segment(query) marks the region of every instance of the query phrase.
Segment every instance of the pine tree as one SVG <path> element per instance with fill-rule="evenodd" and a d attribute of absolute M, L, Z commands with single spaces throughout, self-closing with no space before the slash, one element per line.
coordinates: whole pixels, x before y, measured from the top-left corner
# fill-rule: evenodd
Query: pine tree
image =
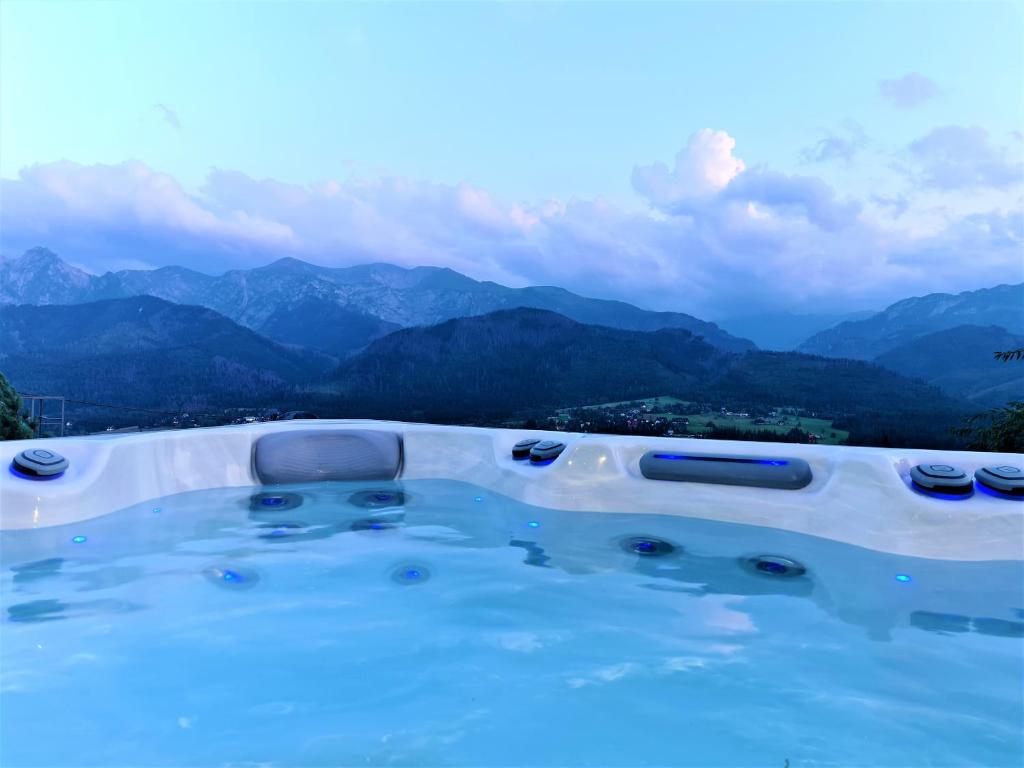
<path fill-rule="evenodd" d="M 29 423 L 22 415 L 22 400 L 5 376 L 0 371 L 0 440 L 7 440 L 26 439 L 32 437 L 33 431 Z"/>

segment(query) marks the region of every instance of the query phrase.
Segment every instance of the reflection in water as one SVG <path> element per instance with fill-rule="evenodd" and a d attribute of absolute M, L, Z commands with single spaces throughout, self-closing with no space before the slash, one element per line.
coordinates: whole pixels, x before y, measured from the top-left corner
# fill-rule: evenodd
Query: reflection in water
<path fill-rule="evenodd" d="M 926 611 L 915 611 L 910 614 L 910 622 L 912 626 L 929 631 L 941 633 L 965 633 L 970 631 L 970 617 L 954 614 Z"/>
<path fill-rule="evenodd" d="M 1001 637 L 1024 637 L 1024 622 L 987 617 L 972 617 L 961 615 L 927 611 L 915 611 L 910 614 L 910 624 L 917 628 L 940 633 L 959 633 L 976 632 L 982 634 Z"/>
<path fill-rule="evenodd" d="M 406 495 L 403 491 L 395 489 L 376 488 L 356 492 L 348 497 L 348 503 L 353 506 L 361 508 L 383 509 L 404 506 L 406 502 Z"/>
<path fill-rule="evenodd" d="M 289 492 L 261 492 L 251 496 L 249 500 L 249 508 L 252 512 L 273 514 L 274 513 L 296 508 L 304 502 L 301 494 Z"/>
<path fill-rule="evenodd" d="M 401 526 L 404 520 L 404 515 L 400 514 L 391 514 L 373 517 L 357 519 L 348 526 L 351 531 L 362 532 L 367 532 L 386 531 L 395 529 Z"/>
<path fill-rule="evenodd" d="M 29 623 L 50 621 L 90 616 L 107 613 L 125 613 L 141 610 L 143 606 L 123 601 L 106 599 L 75 602 L 66 602 L 55 599 L 41 599 L 12 605 L 7 608 L 9 621 Z"/>
<path fill-rule="evenodd" d="M 43 599 L 13 605 L 8 608 L 8 613 L 10 621 L 25 622 L 34 622 L 56 620 L 67 618 L 61 615 L 69 605 L 55 599 Z"/>
<path fill-rule="evenodd" d="M 259 491 L 292 501 L 254 506 L 254 489 L 226 489 L 161 499 L 159 516 L 150 503 L 65 528 L 2 532 L 4 646 L 5 764 L 31 764 L 23 755 L 40 755 L 56 766 L 76 759 L 52 751 L 76 735 L 71 749 L 96 757 L 94 764 L 257 764 L 352 764 L 369 754 L 378 762 L 427 764 L 424 750 L 401 743 L 403 730 L 427 709 L 438 722 L 456 722 L 471 701 L 486 710 L 487 728 L 468 729 L 437 752 L 453 764 L 529 764 L 535 754 L 553 755 L 551 763 L 632 764 L 651 760 L 643 745 L 657 742 L 662 763 L 754 765 L 791 756 L 794 764 L 1021 764 L 1012 714 L 1020 708 L 1021 568 L 1020 563 L 951 563 L 894 556 L 773 529 L 667 516 L 565 512 L 523 505 L 464 484 L 421 481 L 410 487 L 327 483 Z M 303 752 L 326 732 L 345 734 L 346 745 Z M 111 742 L 99 718 L 133 738 Z M 615 755 L 595 734 L 615 734 Z M 863 734 L 871 734 L 872 752 L 862 761 Z M 205 760 L 188 751 L 201 742 Z"/>
<path fill-rule="evenodd" d="M 972 621 L 972 627 L 973 631 L 994 636 L 1019 638 L 1024 637 L 1024 622 L 1019 622 L 987 617 L 985 618 L 974 618 Z"/>
<path fill-rule="evenodd" d="M 642 576 L 638 588 L 691 595 L 776 596 L 807 600 L 829 615 L 864 629 L 871 640 L 889 641 L 894 629 L 910 627 L 949 636 L 973 633 L 1018 639 L 1024 632 L 1019 585 L 1024 577 L 1021 563 L 948 563 L 893 556 L 783 531 L 680 517 L 563 512 L 533 507 L 490 494 L 486 499 L 472 486 L 423 480 L 412 495 L 403 483 L 379 484 L 326 483 L 277 489 L 204 492 L 160 500 L 161 515 L 152 516 L 153 502 L 77 525 L 88 542 L 70 546 L 66 531 L 5 532 L 5 560 L 16 563 L 19 541 L 37 541 L 10 570 L 15 587 L 41 599 L 12 606 L 7 612 L 13 620 L 48 620 L 67 616 L 66 604 L 49 600 L 69 580 L 76 592 L 106 589 L 143 581 L 156 571 L 140 559 L 151 553 L 230 560 L 238 581 L 206 571 L 205 576 L 220 587 L 247 588 L 260 580 L 252 566 L 263 557 L 301 551 L 303 545 L 337 539 L 339 550 L 356 546 L 354 535 L 396 547 L 455 547 L 480 550 L 521 549 L 524 565 L 558 570 L 573 577 L 621 572 Z M 63 551 L 73 553 L 66 557 L 40 555 Z M 119 558 L 135 558 L 129 566 Z"/>
<path fill-rule="evenodd" d="M 638 558 L 633 570 L 655 579 L 666 579 L 686 584 L 685 592 L 694 595 L 731 595 L 742 596 L 765 595 L 782 595 L 805 598 L 810 597 L 814 589 L 814 583 L 808 575 L 802 574 L 794 577 L 778 578 L 749 567 L 749 558 L 744 558 L 698 555 L 690 553 L 672 557 L 670 561 L 661 560 L 655 563 L 645 558 Z"/>
<path fill-rule="evenodd" d="M 551 558 L 546 555 L 543 548 L 531 541 L 513 539 L 509 541 L 508 546 L 521 548 L 525 550 L 527 555 L 523 563 L 531 566 L 548 567 L 547 564 Z"/>
<path fill-rule="evenodd" d="M 65 562 L 63 558 L 48 558 L 27 563 L 20 566 L 11 567 L 11 571 L 14 573 L 13 580 L 14 584 L 19 585 L 26 584 L 60 574 L 61 565 Z"/>

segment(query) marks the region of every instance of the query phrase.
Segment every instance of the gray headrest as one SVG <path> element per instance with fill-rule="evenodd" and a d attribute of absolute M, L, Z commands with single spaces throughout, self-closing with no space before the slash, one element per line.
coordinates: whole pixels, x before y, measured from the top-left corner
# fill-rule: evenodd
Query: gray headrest
<path fill-rule="evenodd" d="M 396 433 L 370 430 L 348 429 L 330 430 L 316 429 L 273 433 L 262 436 L 256 442 L 254 452 L 254 464 L 256 475 L 263 484 L 295 483 L 328 480 L 353 481 L 374 481 L 395 479 L 401 469 L 402 457 L 402 438 Z"/>

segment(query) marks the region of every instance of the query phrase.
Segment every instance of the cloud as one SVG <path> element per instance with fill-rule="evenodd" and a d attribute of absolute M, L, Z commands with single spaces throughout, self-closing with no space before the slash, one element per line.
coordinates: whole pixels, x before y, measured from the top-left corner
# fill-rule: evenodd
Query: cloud
<path fill-rule="evenodd" d="M 938 95 L 939 90 L 936 84 L 929 78 L 917 72 L 911 72 L 899 78 L 879 81 L 879 86 L 881 97 L 892 105 L 901 109 L 911 109 L 923 105 Z"/>
<path fill-rule="evenodd" d="M 596 199 L 510 203 L 473 184 L 439 184 L 402 177 L 336 179 L 309 185 L 290 184 L 225 169 L 214 169 L 198 191 L 187 191 L 173 178 L 136 161 L 112 165 L 84 165 L 66 161 L 26 167 L 17 178 L 0 180 L 0 248 L 8 257 L 34 245 L 47 245 L 68 260 L 100 272 L 130 263 L 177 264 L 209 273 L 263 264 L 285 255 L 332 267 L 381 261 L 407 266 L 443 265 L 477 278 L 512 285 L 559 285 L 582 294 L 626 300 L 650 308 L 676 310 L 707 317 L 780 308 L 813 311 L 879 306 L 915 293 L 969 289 L 1007 281 L 1020 272 L 1021 224 L 1006 206 L 960 214 L 955 192 L 940 191 L 943 213 L 923 227 L 916 198 L 891 189 L 902 215 L 895 218 L 883 202 L 852 200 L 815 175 L 789 175 L 764 167 L 750 167 L 734 156 L 735 141 L 725 132 L 701 131 L 693 135 L 671 171 L 657 164 L 636 169 L 633 182 L 648 195 L 651 209 L 628 209 Z M 971 272 L 963 271 L 964 253 L 971 253 Z"/>
<path fill-rule="evenodd" d="M 860 211 L 860 205 L 852 201 L 840 201 L 834 189 L 819 178 L 807 176 L 791 176 L 776 172 L 758 170 L 742 174 L 720 194 L 725 199 L 758 204 L 760 208 L 770 210 L 778 214 L 802 217 L 810 224 L 833 233 L 852 224 Z"/>
<path fill-rule="evenodd" d="M 165 104 L 160 103 L 153 106 L 159 113 L 163 121 L 177 131 L 180 131 L 182 127 L 180 121 L 176 112 Z"/>
<path fill-rule="evenodd" d="M 925 136 L 911 143 L 907 149 L 912 171 L 923 186 L 947 190 L 956 189 L 1003 188 L 1024 182 L 1024 159 L 1019 145 L 1011 149 L 994 146 L 987 131 L 977 126 L 948 125 L 934 129 Z"/>
<path fill-rule="evenodd" d="M 867 145 L 867 138 L 862 128 L 857 124 L 850 121 L 845 127 L 842 133 L 829 133 L 812 146 L 804 148 L 801 152 L 801 160 L 805 163 L 819 163 L 839 160 L 849 165 L 857 154 Z"/>
<path fill-rule="evenodd" d="M 659 162 L 646 166 L 635 166 L 632 175 L 632 183 L 635 190 L 654 204 L 660 206 L 686 199 L 704 196 L 721 190 L 746 167 L 744 162 L 731 154 L 737 143 L 727 132 L 703 129 L 690 136 L 687 146 L 676 155 L 674 168 L 670 170 L 664 163 Z"/>
<path fill-rule="evenodd" d="M 816 177 L 790 176 L 760 168 L 748 169 L 744 161 L 734 156 L 735 140 L 727 132 L 704 129 L 692 135 L 686 148 L 677 154 L 675 168 L 671 171 L 662 163 L 635 167 L 632 178 L 634 188 L 655 207 L 666 213 L 706 218 L 714 215 L 716 210 L 730 203 L 741 203 L 753 218 L 764 218 L 768 216 L 801 217 L 815 226 L 833 231 L 847 225 L 860 209 L 856 204 L 839 202 L 834 191 L 824 182 Z"/>

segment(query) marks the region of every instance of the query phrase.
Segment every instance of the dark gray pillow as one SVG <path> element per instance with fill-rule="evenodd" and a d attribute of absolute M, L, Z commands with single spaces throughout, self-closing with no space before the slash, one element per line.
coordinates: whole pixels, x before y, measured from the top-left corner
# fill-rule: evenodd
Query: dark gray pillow
<path fill-rule="evenodd" d="M 325 430 L 316 429 L 273 433 L 259 437 L 254 448 L 254 466 L 257 477 L 264 484 L 296 483 L 326 480 L 357 481 L 373 481 L 394 479 L 402 467 L 402 444 L 400 435 L 389 432 L 354 429 Z"/>

